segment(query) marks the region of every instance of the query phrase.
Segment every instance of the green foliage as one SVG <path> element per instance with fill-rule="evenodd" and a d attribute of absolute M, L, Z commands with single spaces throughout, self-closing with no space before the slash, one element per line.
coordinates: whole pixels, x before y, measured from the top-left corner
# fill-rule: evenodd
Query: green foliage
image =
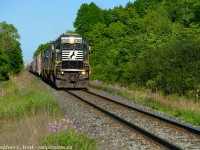
<path fill-rule="evenodd" d="M 0 23 L 0 31 L 6 34 L 11 36 L 11 38 L 16 40 L 19 39 L 20 39 L 20 37 L 17 30 L 12 24 L 8 24 L 4 21 Z"/>
<path fill-rule="evenodd" d="M 66 33 L 69 34 L 74 34 L 77 33 L 73 30 L 67 30 Z"/>
<path fill-rule="evenodd" d="M 0 48 L 0 80 L 7 80 L 9 77 L 8 72 L 9 74 L 8 61 L 8 57 Z"/>
<path fill-rule="evenodd" d="M 147 106 L 160 111 L 166 112 L 166 113 L 176 117 L 178 117 L 183 120 L 187 122 L 193 123 L 194 124 L 198 126 L 200 125 L 200 114 L 198 112 L 194 111 L 189 111 L 191 112 L 181 109 L 175 109 L 169 106 L 166 107 L 166 105 L 160 103 L 155 101 L 156 100 L 149 99 L 147 100 L 144 101 L 144 102 Z"/>
<path fill-rule="evenodd" d="M 51 45 L 51 42 L 48 42 L 44 44 L 40 44 L 35 52 L 34 51 L 33 58 L 37 57 L 40 53 L 40 52 L 44 50 Z"/>
<path fill-rule="evenodd" d="M 169 0 L 164 3 L 164 4 L 168 13 L 168 15 L 171 21 L 174 22 L 178 22 L 185 26 L 185 27 L 189 27 L 189 25 L 193 22 L 200 24 L 199 23 L 199 14 L 200 2 L 197 0 L 179 0 L 175 1 L 171 0 Z"/>
<path fill-rule="evenodd" d="M 196 31 L 195 30 L 196 34 L 193 34 L 195 29 L 186 30 L 188 29 L 185 30 L 179 33 L 179 37 L 175 38 L 171 44 L 171 42 L 167 42 L 164 46 L 156 50 L 161 53 L 160 57 L 158 61 L 160 64 L 159 69 L 159 73 L 162 77 L 163 80 L 159 82 L 165 83 L 164 87 L 163 88 L 166 93 L 177 93 L 181 95 L 186 93 L 185 92 L 188 90 L 193 90 L 195 85 L 199 84 L 199 79 L 198 75 L 200 70 L 199 66 L 200 46 L 199 41 L 200 43 L 200 39 L 197 33 L 200 31 Z M 160 84 L 162 83 L 157 83 Z"/>
<path fill-rule="evenodd" d="M 140 86 L 145 86 L 149 87 L 154 91 L 160 90 L 167 94 L 177 93 L 181 95 L 189 93 L 195 93 L 200 82 L 200 63 L 199 59 L 200 55 L 200 27 L 199 13 L 200 3 L 198 0 L 179 0 L 175 1 L 171 0 L 137 0 L 133 2 L 128 2 L 125 8 L 120 6 L 107 10 L 102 10 L 92 3 L 90 5 L 86 4 L 82 5 L 77 14 L 77 17 L 74 26 L 79 34 L 83 34 L 93 48 L 90 57 L 91 70 L 92 72 L 91 78 L 105 81 L 111 83 L 117 83 L 130 86 L 136 84 Z M 95 19 L 97 18 L 96 14 L 99 14 L 99 19 Z M 89 9 L 94 7 L 96 9 Z"/>
<path fill-rule="evenodd" d="M 87 136 L 87 134 L 79 132 L 77 132 L 72 129 L 68 129 L 66 132 L 59 132 L 52 135 L 52 134 L 47 135 L 44 140 L 42 144 L 42 145 L 46 145 L 48 147 L 53 146 L 57 146 L 64 147 L 69 149 L 73 149 L 92 150 L 96 150 L 98 149 L 97 144 L 97 140 L 95 138 L 91 138 Z M 49 149 L 51 149 L 50 147 Z"/>
<path fill-rule="evenodd" d="M 135 101 L 145 105 L 149 107 L 163 112 L 172 116 L 174 116 L 180 118 L 180 119 L 190 123 L 192 123 L 199 126 L 200 124 L 200 114 L 198 109 L 194 110 L 192 109 L 194 108 L 185 109 L 180 107 L 178 108 L 169 103 L 168 101 L 172 100 L 169 98 L 163 99 L 164 103 L 159 102 L 156 98 L 148 97 L 150 96 L 146 96 L 145 97 L 146 93 L 142 92 L 141 93 L 142 89 L 140 89 L 135 85 L 131 85 L 133 90 L 131 91 L 126 90 L 122 90 L 121 88 L 108 87 L 106 84 L 102 84 L 102 82 L 98 84 L 96 83 L 91 83 L 91 86 L 97 89 L 105 91 L 110 93 L 116 95 L 116 94 L 124 97 L 124 99 L 132 99 Z M 154 81 L 148 81 L 148 84 L 152 85 L 156 85 Z M 178 99 L 177 95 L 176 97 L 172 99 Z M 184 104 L 187 104 L 187 102 L 184 102 Z M 196 105 L 198 106 L 198 101 Z"/>
<path fill-rule="evenodd" d="M 10 69 L 12 73 L 16 74 L 20 73 L 20 72 L 23 68 L 23 62 L 22 55 L 22 51 L 20 47 L 21 47 L 19 42 L 17 41 L 15 41 L 15 47 L 13 49 L 12 53 L 9 53 L 8 55 L 10 59 L 9 63 L 10 65 Z"/>
<path fill-rule="evenodd" d="M 5 22 L 0 22 L 0 80 L 5 80 L 9 79 L 8 73 L 9 74 L 17 74 L 22 70 L 23 66 L 22 52 L 19 41 L 18 40 L 20 37 L 17 30 L 12 24 L 8 24 Z"/>
<path fill-rule="evenodd" d="M 7 90 L 7 94 L 0 98 L 0 119 L 18 119 L 22 117 L 22 116 L 26 114 L 27 115 L 35 114 L 36 113 L 43 108 L 44 108 L 50 112 L 48 113 L 53 113 L 53 112 L 58 110 L 59 108 L 59 104 L 55 100 L 51 98 L 51 96 L 42 89 L 39 87 L 35 87 L 35 89 L 19 89 L 16 84 L 10 81 L 6 81 L 4 84 L 4 88 Z"/>
<path fill-rule="evenodd" d="M 138 14 L 142 17 L 146 15 L 147 14 L 146 9 L 147 11 L 150 7 L 152 10 L 154 9 L 156 4 L 163 1 L 164 0 L 136 0 L 133 5 L 132 5 Z M 131 5 L 130 1 L 129 3 L 129 7 Z"/>
<path fill-rule="evenodd" d="M 80 33 L 83 37 L 85 37 L 85 33 L 90 31 L 96 23 L 100 22 L 104 22 L 103 13 L 99 7 L 94 4 L 93 2 L 88 5 L 89 4 L 82 4 L 82 5 L 78 11 L 77 16 L 76 20 L 75 18 L 74 27 L 76 28 L 76 32 Z"/>

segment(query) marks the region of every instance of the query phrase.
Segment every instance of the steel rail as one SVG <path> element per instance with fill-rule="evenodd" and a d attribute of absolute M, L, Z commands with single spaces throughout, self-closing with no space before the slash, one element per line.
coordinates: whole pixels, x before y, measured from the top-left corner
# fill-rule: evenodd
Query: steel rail
<path fill-rule="evenodd" d="M 68 90 L 64 90 L 67 92 L 77 98 L 81 100 L 87 104 L 93 107 L 102 112 L 108 116 L 111 117 L 120 123 L 123 124 L 133 130 L 137 132 L 138 132 L 152 141 L 156 143 L 165 148 L 173 150 L 182 150 L 181 148 L 155 135 L 143 129 L 138 126 L 131 123 L 119 117 L 114 114 L 107 111 L 93 104 L 73 93 Z"/>
<path fill-rule="evenodd" d="M 115 101 L 115 100 L 105 97 L 89 91 L 88 90 L 84 90 L 82 91 L 87 92 L 94 95 L 110 101 L 112 102 L 128 108 L 141 113 L 149 116 L 160 120 L 168 123 L 172 125 L 176 126 L 180 128 L 182 128 L 193 134 L 198 135 L 196 136 L 200 136 L 200 129 L 197 129 L 188 125 L 183 124 L 175 121 L 171 119 L 162 117 L 160 116 L 146 111 L 130 105 Z"/>

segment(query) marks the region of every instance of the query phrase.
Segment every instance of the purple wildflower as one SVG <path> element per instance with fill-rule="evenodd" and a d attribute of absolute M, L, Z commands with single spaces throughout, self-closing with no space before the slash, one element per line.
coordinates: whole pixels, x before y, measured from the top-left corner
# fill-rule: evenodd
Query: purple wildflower
<path fill-rule="evenodd" d="M 61 128 L 62 124 L 60 123 L 61 124 L 57 124 L 57 127 L 58 129 Z"/>
<path fill-rule="evenodd" d="M 67 126 L 66 125 L 63 127 L 63 131 L 66 131 L 67 130 Z"/>
<path fill-rule="evenodd" d="M 69 122 L 72 126 L 74 123 L 74 122 L 70 120 Z"/>
<path fill-rule="evenodd" d="M 73 124 L 72 128 L 76 129 L 78 128 L 74 125 Z"/>
<path fill-rule="evenodd" d="M 57 131 L 54 129 L 51 131 L 55 133 Z"/>
<path fill-rule="evenodd" d="M 55 129 L 55 126 L 53 125 L 50 127 L 53 129 Z"/>
<path fill-rule="evenodd" d="M 54 121 L 54 124 L 57 125 L 59 123 L 56 121 Z"/>

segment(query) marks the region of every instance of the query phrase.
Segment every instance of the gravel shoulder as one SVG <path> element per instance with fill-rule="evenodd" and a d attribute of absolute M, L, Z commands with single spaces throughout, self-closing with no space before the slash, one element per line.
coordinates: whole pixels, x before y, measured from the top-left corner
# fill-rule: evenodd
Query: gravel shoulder
<path fill-rule="evenodd" d="M 117 149 L 132 149 L 130 150 L 139 149 L 163 149 L 148 140 L 144 139 L 142 136 L 132 132 L 128 128 L 126 129 L 119 124 L 113 121 L 107 116 L 102 114 L 90 107 L 86 105 L 67 93 L 62 90 L 56 90 L 47 84 L 42 81 L 38 83 L 43 87 L 50 93 L 51 93 L 54 98 L 58 100 L 60 104 L 62 109 L 69 118 L 75 122 L 76 126 L 80 127 L 84 127 L 85 130 L 92 135 L 94 134 L 99 140 L 100 144 L 100 149 L 116 150 Z M 176 118 L 170 116 L 142 105 L 137 102 L 132 101 L 134 100 L 129 100 L 117 95 L 113 95 L 103 91 L 92 88 L 88 88 L 90 91 L 98 94 L 127 104 L 132 105 L 144 110 L 164 117 L 173 119 L 177 121 L 182 122 Z M 194 127 L 199 128 L 197 127 L 193 125 Z"/>
<path fill-rule="evenodd" d="M 146 106 L 142 105 L 142 104 L 137 102 L 133 100 L 124 98 L 118 95 L 114 95 L 104 91 L 92 88 L 88 88 L 90 91 L 103 96 L 107 97 L 111 99 L 113 99 L 122 103 L 130 105 L 146 111 L 157 115 L 161 116 L 165 118 L 171 119 L 178 122 L 185 124 L 189 126 L 191 126 L 200 130 L 200 126 L 197 126 L 193 124 L 189 123 L 187 123 L 183 121 L 178 118 L 171 116 L 162 112 L 158 110 L 155 110 Z"/>
<path fill-rule="evenodd" d="M 96 110 L 95 110 L 89 106 L 86 105 L 62 90 L 56 90 L 47 84 L 42 81 L 38 83 L 43 87 L 57 99 L 66 115 L 68 115 L 70 119 L 74 121 L 76 126 L 79 127 L 84 127 L 84 128 L 89 134 L 94 135 L 99 139 L 99 145 L 100 149 L 108 150 L 125 149 L 137 150 L 140 149 L 162 149 L 162 147 L 160 147 L 148 140 L 143 137 L 137 133 L 132 132 L 129 128 L 125 128 L 111 119 L 105 115 Z"/>

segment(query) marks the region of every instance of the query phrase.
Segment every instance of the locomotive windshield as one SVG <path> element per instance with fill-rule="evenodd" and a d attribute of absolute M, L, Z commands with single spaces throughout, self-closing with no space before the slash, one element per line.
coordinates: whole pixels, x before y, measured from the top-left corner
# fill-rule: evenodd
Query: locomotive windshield
<path fill-rule="evenodd" d="M 62 49 L 82 49 L 82 44 L 80 43 L 76 43 L 72 44 L 68 43 L 63 43 L 62 45 Z"/>

